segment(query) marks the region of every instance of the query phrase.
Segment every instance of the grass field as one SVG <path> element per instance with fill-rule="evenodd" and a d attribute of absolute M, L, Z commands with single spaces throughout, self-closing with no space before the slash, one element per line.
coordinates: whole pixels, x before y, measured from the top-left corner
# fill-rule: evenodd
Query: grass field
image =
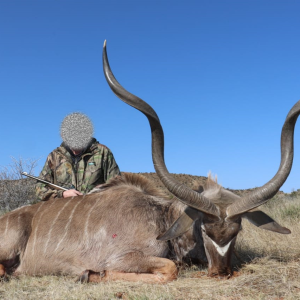
<path fill-rule="evenodd" d="M 296 193 L 290 195 L 278 195 L 261 208 L 273 217 L 282 225 L 289 228 L 293 233 L 289 235 L 283 235 L 256 228 L 247 221 L 243 221 L 243 230 L 239 233 L 236 248 L 236 253 L 233 259 L 233 266 L 237 272 L 233 278 L 226 280 L 207 278 L 207 269 L 199 269 L 195 267 L 180 270 L 179 277 L 176 281 L 163 285 L 158 285 L 137 283 L 117 282 L 98 284 L 84 284 L 76 283 L 74 277 L 59 277 L 55 276 L 35 277 L 20 276 L 0 283 L 0 299 L 146 299 L 229 299 L 233 300 L 242 299 L 300 299 L 300 196 Z"/>

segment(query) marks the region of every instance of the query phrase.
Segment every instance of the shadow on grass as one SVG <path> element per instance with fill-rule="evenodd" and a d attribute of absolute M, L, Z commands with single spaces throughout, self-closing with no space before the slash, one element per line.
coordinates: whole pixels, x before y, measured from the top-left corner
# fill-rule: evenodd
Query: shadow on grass
<path fill-rule="evenodd" d="M 267 257 L 267 258 L 280 263 L 284 262 L 288 262 L 291 260 L 285 257 L 274 255 L 267 255 L 261 252 L 256 251 L 252 249 L 245 250 L 237 249 L 236 249 L 233 254 L 232 260 L 231 264 L 234 271 L 238 271 L 243 268 L 246 264 L 255 263 L 261 259 Z"/>

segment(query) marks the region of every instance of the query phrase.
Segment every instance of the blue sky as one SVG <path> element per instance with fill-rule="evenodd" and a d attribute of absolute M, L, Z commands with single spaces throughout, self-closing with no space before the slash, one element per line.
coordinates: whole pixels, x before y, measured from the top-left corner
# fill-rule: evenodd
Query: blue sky
<path fill-rule="evenodd" d="M 120 1 L 61 0 L 17 1 L 0 1 L 0 96 L 1 106 L 0 131 L 1 149 L 0 166 L 8 166 L 11 162 L 10 156 L 36 159 L 40 159 L 34 174 L 39 174 L 48 154 L 62 142 L 59 133 L 60 123 L 67 114 L 77 111 L 87 114 L 94 123 L 96 138 L 111 149 L 122 171 L 139 172 L 153 172 L 150 133 L 148 121 L 141 113 L 121 102 L 110 90 L 105 80 L 102 69 L 102 45 L 106 38 L 110 65 L 118 81 L 128 90 L 146 101 L 156 110 L 165 132 L 165 161 L 170 172 L 206 176 L 209 170 L 218 175 L 219 181 L 224 187 L 239 189 L 261 186 L 271 179 L 278 169 L 280 157 L 280 138 L 281 128 L 288 111 L 300 98 L 299 60 L 300 2 L 288 0 L 283 1 L 267 0 L 153 1 Z M 292 171 L 282 190 L 289 192 L 300 187 L 300 132 L 297 123 L 295 133 L 295 157 Z"/>

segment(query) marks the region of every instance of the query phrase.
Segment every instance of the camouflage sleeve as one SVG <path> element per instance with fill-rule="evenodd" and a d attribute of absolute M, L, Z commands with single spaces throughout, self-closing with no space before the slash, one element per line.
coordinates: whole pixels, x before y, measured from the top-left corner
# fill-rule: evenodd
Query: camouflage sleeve
<path fill-rule="evenodd" d="M 59 190 L 52 189 L 45 184 L 40 182 L 36 183 L 35 188 L 36 195 L 39 200 L 46 201 L 50 199 L 51 198 L 59 198 L 63 197 L 62 195 L 63 191 Z M 53 166 L 53 155 L 54 154 L 50 153 L 42 170 L 39 176 L 40 178 L 50 182 L 54 183 L 53 171 L 50 166 Z"/>
<path fill-rule="evenodd" d="M 107 158 L 104 163 L 104 180 L 106 183 L 109 179 L 118 175 L 121 175 L 121 173 L 117 164 L 111 151 L 109 150 L 107 154 Z"/>

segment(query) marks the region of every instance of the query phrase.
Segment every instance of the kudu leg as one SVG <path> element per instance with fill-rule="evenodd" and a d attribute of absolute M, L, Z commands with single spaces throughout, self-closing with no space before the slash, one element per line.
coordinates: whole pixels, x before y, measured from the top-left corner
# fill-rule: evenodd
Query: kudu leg
<path fill-rule="evenodd" d="M 135 281 L 133 282 L 139 281 L 147 283 L 166 283 L 173 280 L 177 278 L 178 271 L 174 263 L 170 260 L 165 258 L 144 256 L 135 253 L 126 255 L 122 261 L 122 270 L 129 270 L 132 272 L 109 270 L 102 272 L 94 272 L 90 270 L 84 272 L 79 279 L 79 281 L 98 282 L 114 281 L 116 280 Z M 83 278 L 88 280 L 82 280 Z"/>
<path fill-rule="evenodd" d="M 0 264 L 0 277 L 4 277 L 6 274 L 6 270 L 3 264 Z"/>

